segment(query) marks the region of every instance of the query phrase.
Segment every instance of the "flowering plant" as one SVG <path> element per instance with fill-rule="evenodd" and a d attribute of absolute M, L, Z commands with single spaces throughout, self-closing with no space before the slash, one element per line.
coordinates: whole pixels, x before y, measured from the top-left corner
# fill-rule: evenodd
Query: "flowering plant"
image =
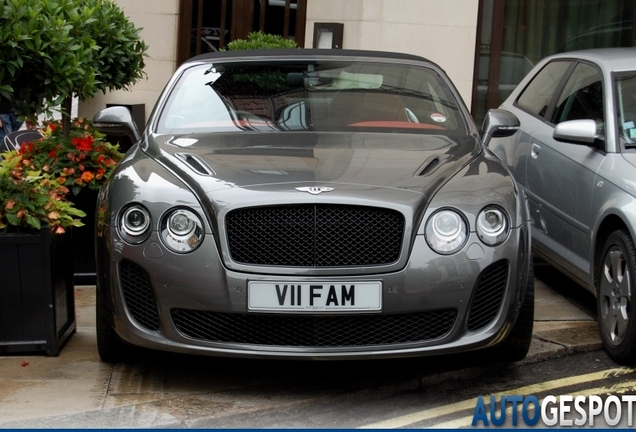
<path fill-rule="evenodd" d="M 43 224 L 51 227 L 53 233 L 64 233 L 66 228 L 70 226 L 82 226 L 83 224 L 79 218 L 86 216 L 84 212 L 74 207 L 65 197 L 69 191 L 66 187 L 59 184 L 55 178 L 39 170 L 33 170 L 33 162 L 16 151 L 2 153 L 0 164 L 0 231 L 4 232 L 9 231 L 40 230 Z"/>
<path fill-rule="evenodd" d="M 105 136 L 93 128 L 90 122 L 84 119 L 78 118 L 71 124 L 70 137 L 65 139 L 60 121 L 45 122 L 42 137 L 35 141 L 22 144 L 19 150 L 3 153 L 0 162 L 0 231 L 13 231 L 38 230 L 44 225 L 49 225 L 54 233 L 63 233 L 67 227 L 84 225 L 80 218 L 85 217 L 87 213 L 73 206 L 69 194 L 77 195 L 82 188 L 97 190 L 110 176 L 123 155 L 118 151 L 118 147 L 105 141 Z"/>
<path fill-rule="evenodd" d="M 118 151 L 118 147 L 107 142 L 104 135 L 92 127 L 90 121 L 77 117 L 71 124 L 70 139 L 64 137 L 61 121 L 50 121 L 44 123 L 43 138 L 34 142 L 23 144 L 19 153 L 32 162 L 35 167 L 45 173 L 54 175 L 60 185 L 65 186 L 71 190 L 73 195 L 77 195 L 84 186 L 97 191 L 110 176 L 123 155 Z"/>

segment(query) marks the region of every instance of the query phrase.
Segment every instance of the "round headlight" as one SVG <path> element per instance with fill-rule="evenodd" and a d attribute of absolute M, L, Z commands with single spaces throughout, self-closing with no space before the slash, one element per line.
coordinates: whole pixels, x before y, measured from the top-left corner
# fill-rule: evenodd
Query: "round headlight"
<path fill-rule="evenodd" d="M 174 236 L 181 237 L 189 236 L 196 228 L 196 223 L 186 211 L 182 210 L 179 210 L 174 212 L 169 216 L 167 226 L 170 231 Z"/>
<path fill-rule="evenodd" d="M 143 207 L 139 205 L 133 205 L 124 209 L 120 218 L 120 232 L 123 238 L 127 241 L 134 244 L 144 241 L 147 237 L 150 231 L 151 218 L 147 210 Z"/>
<path fill-rule="evenodd" d="M 485 208 L 479 213 L 476 224 L 477 224 L 477 234 L 481 241 L 487 245 L 494 246 L 502 243 L 507 237 L 509 233 L 509 229 L 508 218 L 504 210 L 495 206 L 490 206 Z"/>
<path fill-rule="evenodd" d="M 162 220 L 160 236 L 166 247 L 174 252 L 181 253 L 188 253 L 198 248 L 202 241 L 204 232 L 202 223 L 198 216 L 192 211 L 185 209 L 175 209 L 166 214 Z"/>
<path fill-rule="evenodd" d="M 467 239 L 467 226 L 462 216 L 455 211 L 448 209 L 443 209 L 433 214 L 427 222 L 425 231 L 427 243 L 435 252 L 446 255 L 457 252 L 465 243 Z"/>

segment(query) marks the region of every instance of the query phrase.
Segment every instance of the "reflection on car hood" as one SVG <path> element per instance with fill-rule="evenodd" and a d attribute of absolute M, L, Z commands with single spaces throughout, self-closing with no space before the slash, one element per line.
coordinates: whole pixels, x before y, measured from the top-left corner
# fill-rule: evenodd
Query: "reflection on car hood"
<path fill-rule="evenodd" d="M 289 184 L 304 183 L 319 186 L 329 183 L 404 189 L 423 194 L 430 198 L 436 190 L 481 151 L 475 137 L 413 134 L 355 133 L 299 133 L 285 132 L 281 133 L 239 133 L 171 136 L 163 135 L 150 137 L 147 153 L 167 166 L 187 183 L 208 192 L 228 187 L 248 188 L 267 185 L 286 185 L 284 189 L 289 189 Z"/>

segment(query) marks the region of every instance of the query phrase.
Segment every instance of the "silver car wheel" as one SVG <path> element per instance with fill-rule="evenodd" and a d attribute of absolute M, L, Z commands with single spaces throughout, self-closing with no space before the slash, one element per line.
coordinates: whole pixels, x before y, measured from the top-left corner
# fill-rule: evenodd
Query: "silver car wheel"
<path fill-rule="evenodd" d="M 601 297 L 599 302 L 602 331 L 606 334 L 607 341 L 613 345 L 619 345 L 625 337 L 628 328 L 629 320 L 629 309 L 631 293 L 631 275 L 625 253 L 621 247 L 614 245 L 607 252 L 604 258 L 599 294 Z"/>
<path fill-rule="evenodd" d="M 602 250 L 601 261 L 596 274 L 597 286 L 597 307 L 601 338 L 605 349 L 611 358 L 621 364 L 631 365 L 636 363 L 636 311 L 633 306 L 632 301 L 633 290 L 632 281 L 636 274 L 636 247 L 628 230 L 622 229 L 613 232 L 607 239 Z"/>

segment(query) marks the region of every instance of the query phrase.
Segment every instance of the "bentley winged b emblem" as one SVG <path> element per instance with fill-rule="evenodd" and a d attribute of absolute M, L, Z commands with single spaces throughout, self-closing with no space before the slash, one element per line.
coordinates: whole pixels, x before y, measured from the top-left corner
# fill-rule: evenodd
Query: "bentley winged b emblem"
<path fill-rule="evenodd" d="M 328 187 L 320 187 L 312 186 L 310 187 L 300 187 L 294 188 L 297 190 L 303 192 L 307 192 L 311 194 L 315 195 L 319 194 L 323 192 L 329 192 L 334 190 L 334 188 Z"/>

